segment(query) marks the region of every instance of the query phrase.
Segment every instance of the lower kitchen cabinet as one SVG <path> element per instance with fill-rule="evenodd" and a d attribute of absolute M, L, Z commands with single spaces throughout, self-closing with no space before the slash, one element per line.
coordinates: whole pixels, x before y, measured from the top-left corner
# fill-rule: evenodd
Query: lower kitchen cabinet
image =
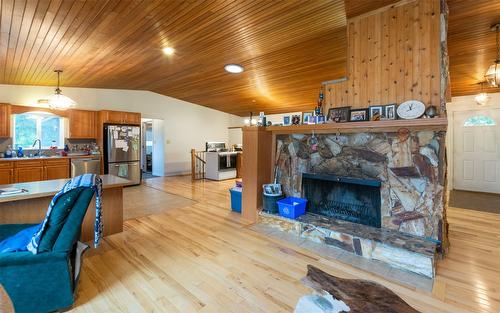
<path fill-rule="evenodd" d="M 69 178 L 69 159 L 62 159 L 58 160 L 45 160 L 44 163 L 44 179 L 47 180 L 58 179 Z"/>
<path fill-rule="evenodd" d="M 30 182 L 57 179 L 70 178 L 69 159 L 64 159 L 51 159 L 4 161 L 0 161 L 0 184 L 6 184 Z"/>
<path fill-rule="evenodd" d="M 14 183 L 14 171 L 12 162 L 0 162 L 0 184 L 9 184 Z"/>
<path fill-rule="evenodd" d="M 15 183 L 31 182 L 44 180 L 44 171 L 43 166 L 39 166 L 37 167 L 26 167 L 16 168 L 15 171 Z"/>

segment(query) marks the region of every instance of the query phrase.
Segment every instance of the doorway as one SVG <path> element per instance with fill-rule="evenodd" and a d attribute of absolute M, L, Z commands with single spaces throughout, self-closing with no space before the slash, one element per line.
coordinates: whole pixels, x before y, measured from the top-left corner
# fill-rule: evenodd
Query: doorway
<path fill-rule="evenodd" d="M 142 152 L 141 165 L 143 179 L 147 179 L 160 176 L 164 176 L 164 166 L 163 125 L 163 120 L 143 118 L 141 119 L 142 137 L 142 143 L 141 148 Z"/>
<path fill-rule="evenodd" d="M 500 194 L 500 109 L 488 108 L 475 110 L 454 112 L 453 119 L 453 188 L 459 190 Z"/>

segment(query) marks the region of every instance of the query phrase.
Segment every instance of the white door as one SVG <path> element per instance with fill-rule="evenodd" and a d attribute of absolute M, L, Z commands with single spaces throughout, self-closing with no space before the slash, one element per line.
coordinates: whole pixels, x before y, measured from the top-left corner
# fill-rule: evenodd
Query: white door
<path fill-rule="evenodd" d="M 153 137 L 152 174 L 156 176 L 165 176 L 165 162 L 164 158 L 165 154 L 164 149 L 164 121 L 159 119 L 153 119 L 153 125 L 152 127 Z"/>
<path fill-rule="evenodd" d="M 454 189 L 482 192 L 500 193 L 500 109 L 483 109 L 471 111 L 454 112 L 453 138 L 454 138 L 453 164 L 454 170 L 453 176 L 454 182 Z"/>

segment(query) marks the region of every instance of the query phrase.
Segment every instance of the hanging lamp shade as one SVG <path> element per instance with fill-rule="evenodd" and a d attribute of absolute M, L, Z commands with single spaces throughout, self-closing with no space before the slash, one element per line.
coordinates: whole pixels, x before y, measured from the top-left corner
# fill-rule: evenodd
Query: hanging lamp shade
<path fill-rule="evenodd" d="M 492 25 L 491 30 L 496 32 L 496 59 L 493 64 L 489 67 L 484 77 L 486 81 L 490 86 L 495 87 L 500 87 L 500 44 L 499 40 L 500 22 L 499 24 Z"/>
<path fill-rule="evenodd" d="M 62 70 L 54 70 L 57 74 L 58 79 L 57 88 L 55 89 L 55 93 L 51 96 L 50 97 L 48 101 L 49 107 L 50 109 L 59 110 L 64 110 L 69 109 L 75 106 L 76 104 L 77 103 L 70 98 L 62 94 L 62 90 L 60 88 L 60 73 L 62 73 Z"/>
<path fill-rule="evenodd" d="M 500 85 L 500 60 L 496 60 L 495 63 L 490 66 L 487 71 L 485 75 L 485 79 L 491 87 L 499 87 Z"/>

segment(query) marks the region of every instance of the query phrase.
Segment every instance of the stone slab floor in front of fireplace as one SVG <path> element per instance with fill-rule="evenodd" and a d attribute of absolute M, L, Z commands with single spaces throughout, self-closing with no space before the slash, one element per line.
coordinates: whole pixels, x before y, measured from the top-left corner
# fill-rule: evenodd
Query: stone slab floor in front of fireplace
<path fill-rule="evenodd" d="M 348 253 L 354 254 L 370 260 L 375 260 L 396 268 L 433 278 L 435 269 L 436 251 L 437 246 L 435 242 L 395 231 L 367 226 L 308 213 L 294 220 L 271 214 L 260 212 L 260 224 L 266 224 L 281 231 L 290 233 L 299 237 L 328 246 L 333 246 L 344 250 Z"/>
<path fill-rule="evenodd" d="M 383 278 L 397 283 L 428 292 L 431 292 L 433 287 L 433 279 L 417 274 L 396 268 L 380 261 L 367 259 L 337 247 L 312 241 L 308 238 L 302 237 L 293 232 L 284 231 L 275 224 L 265 223 L 261 222 L 252 225 L 251 229 L 258 232 L 277 239 L 296 245 L 320 255 L 321 257 L 333 259 L 379 276 Z"/>

